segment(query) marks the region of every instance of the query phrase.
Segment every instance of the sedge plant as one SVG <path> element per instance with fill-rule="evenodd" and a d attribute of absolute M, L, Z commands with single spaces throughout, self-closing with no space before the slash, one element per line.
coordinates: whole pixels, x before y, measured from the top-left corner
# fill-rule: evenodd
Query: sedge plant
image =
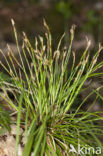
<path fill-rule="evenodd" d="M 44 19 L 44 25 L 46 28 L 45 39 L 42 37 L 35 38 L 35 46 L 33 47 L 30 42 L 25 33 L 23 33 L 23 41 L 22 48 L 19 47 L 18 39 L 14 21 L 12 20 L 13 27 L 18 51 L 19 59 L 14 56 L 13 52 L 8 45 L 8 56 L 7 58 L 1 50 L 1 52 L 5 59 L 6 65 L 0 62 L 1 66 L 4 68 L 11 78 L 11 82 L 5 81 L 1 82 L 2 89 L 6 95 L 6 99 L 1 93 L 0 95 L 13 110 L 12 114 L 16 114 L 16 118 L 15 122 L 17 126 L 16 145 L 15 152 L 15 156 L 17 155 L 18 151 L 18 145 L 20 141 L 19 133 L 21 125 L 23 126 L 24 132 L 25 141 L 22 155 L 25 156 L 57 156 L 82 155 L 88 155 L 84 150 L 78 152 L 78 145 L 81 145 L 82 148 L 87 147 L 95 147 L 99 146 L 102 152 L 103 148 L 103 145 L 99 137 L 103 134 L 102 123 L 103 117 L 101 116 L 102 112 L 95 112 L 83 111 L 80 109 L 86 99 L 84 99 L 74 111 L 71 111 L 71 108 L 78 95 L 81 91 L 84 83 L 87 79 L 96 76 L 103 74 L 94 72 L 103 65 L 103 62 L 97 63 L 97 59 L 102 49 L 101 45 L 99 45 L 99 48 L 95 54 L 89 62 L 90 51 L 89 51 L 90 41 L 87 40 L 87 46 L 82 55 L 78 64 L 75 64 L 75 54 L 72 50 L 72 44 L 74 36 L 74 32 L 75 26 L 72 26 L 70 33 L 70 42 L 67 50 L 61 50 L 61 45 L 64 35 L 62 37 L 59 42 L 55 51 L 52 48 L 52 39 L 50 31 L 48 26 Z M 102 95 L 98 92 L 101 90 L 102 86 L 90 92 L 87 98 L 92 94 L 94 94 L 99 97 L 103 100 Z M 11 100 L 7 93 L 8 89 L 14 96 L 16 101 Z M 68 63 L 71 58 L 72 53 L 73 57 L 72 66 L 68 67 Z M 89 155 L 91 155 L 92 155 L 97 151 L 90 150 Z M 75 146 L 75 152 L 70 150 Z M 70 68 L 70 72 L 68 74 L 68 68 Z M 16 67 L 16 66 L 18 66 L 18 71 Z M 84 73 L 85 69 L 87 71 Z M 88 68 L 85 67 L 88 65 Z"/>

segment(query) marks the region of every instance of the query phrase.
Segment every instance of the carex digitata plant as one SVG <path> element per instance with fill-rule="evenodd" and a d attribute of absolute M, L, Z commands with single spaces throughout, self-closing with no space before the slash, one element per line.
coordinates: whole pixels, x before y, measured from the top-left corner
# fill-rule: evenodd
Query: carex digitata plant
<path fill-rule="evenodd" d="M 103 148 L 102 143 L 99 138 L 103 133 L 101 122 L 103 118 L 100 114 L 103 112 L 95 112 L 83 111 L 80 109 L 81 107 L 89 96 L 80 103 L 78 107 L 71 112 L 71 107 L 76 99 L 78 95 L 81 91 L 84 83 L 87 79 L 96 76 L 103 74 L 101 73 L 96 73 L 96 70 L 102 66 L 103 62 L 97 63 L 97 59 L 102 49 L 101 45 L 99 45 L 99 48 L 90 61 L 89 60 L 90 53 L 89 51 L 90 41 L 87 40 L 87 46 L 82 55 L 78 64 L 75 64 L 75 54 L 72 50 L 72 44 L 74 36 L 74 32 L 75 26 L 70 29 L 70 42 L 67 50 L 61 49 L 61 44 L 65 34 L 61 38 L 58 45 L 56 50 L 52 50 L 52 39 L 50 31 L 48 26 L 44 19 L 44 25 L 46 29 L 45 37 L 38 36 L 35 40 L 35 46 L 33 47 L 30 42 L 25 33 L 23 31 L 23 39 L 22 48 L 19 46 L 17 34 L 14 21 L 12 19 L 12 23 L 14 31 L 16 42 L 19 58 L 16 58 L 13 52 L 8 45 L 8 56 L 7 58 L 1 50 L 1 52 L 6 62 L 5 66 L 3 62 L 0 62 L 1 65 L 6 71 L 10 77 L 11 81 L 1 81 L 2 89 L 6 96 L 3 96 L 0 92 L 0 96 L 7 102 L 8 107 L 12 108 L 13 113 L 17 115 L 16 121 L 17 127 L 16 144 L 15 155 L 17 155 L 19 140 L 20 142 L 19 133 L 21 124 L 24 130 L 25 142 L 22 156 L 30 156 L 28 155 L 37 156 L 49 155 L 56 156 L 83 155 L 83 151 L 79 153 L 75 151 L 72 153 L 70 149 L 73 145 L 77 151 L 78 149 L 78 144 L 80 144 L 82 148 L 86 146 L 87 147 L 94 147 L 98 146 L 102 149 Z M 90 95 L 94 94 L 99 97 L 103 100 L 103 99 L 99 92 L 101 90 L 102 86 L 90 92 Z M 8 90 L 14 95 L 15 100 L 10 99 L 8 95 Z M 71 58 L 72 60 L 72 65 L 68 67 L 68 63 Z M 93 150 L 88 154 L 93 155 Z M 70 68 L 69 73 L 68 72 L 68 68 Z"/>

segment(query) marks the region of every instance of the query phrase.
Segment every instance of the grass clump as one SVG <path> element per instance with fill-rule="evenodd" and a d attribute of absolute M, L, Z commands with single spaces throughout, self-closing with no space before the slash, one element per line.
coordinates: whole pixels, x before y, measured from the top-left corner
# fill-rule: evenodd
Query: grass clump
<path fill-rule="evenodd" d="M 83 112 L 80 108 L 83 103 L 84 102 L 80 103 L 79 107 L 72 112 L 71 113 L 71 108 L 78 95 L 81 91 L 84 83 L 87 79 L 95 75 L 95 71 L 103 65 L 103 61 L 97 64 L 97 59 L 102 49 L 100 45 L 98 50 L 95 54 L 89 63 L 89 51 L 90 41 L 87 41 L 87 46 L 78 64 L 75 66 L 75 53 L 72 53 L 72 44 L 74 36 L 74 32 L 75 26 L 72 26 L 70 33 L 70 39 L 69 48 L 65 51 L 60 49 L 61 43 L 63 39 L 64 35 L 62 37 L 55 51 L 52 50 L 52 43 L 51 34 L 48 26 L 44 20 L 44 24 L 46 29 L 46 43 L 41 36 L 35 39 L 35 47 L 32 46 L 25 33 L 23 33 L 23 41 L 22 50 L 19 46 L 14 21 L 12 20 L 13 27 L 18 51 L 19 59 L 16 58 L 8 45 L 8 60 L 4 55 L 7 65 L 6 67 L 1 61 L 1 64 L 10 76 L 11 78 L 11 82 L 3 81 L 1 83 L 2 89 L 6 95 L 6 99 L 1 93 L 2 98 L 4 98 L 8 105 L 13 108 L 13 110 L 17 115 L 17 122 L 16 120 L 17 127 L 16 146 L 15 155 L 17 155 L 18 145 L 20 140 L 19 135 L 20 126 L 22 125 L 24 127 L 25 135 L 25 141 L 23 153 L 23 156 L 28 156 L 32 154 L 34 156 L 53 155 L 51 156 L 75 155 L 79 154 L 81 155 L 84 153 L 78 153 L 78 144 L 80 144 L 82 148 L 87 147 L 95 147 L 99 146 L 102 150 L 103 146 L 98 136 L 103 134 L 102 126 L 100 124 L 103 119 L 103 117 L 99 115 L 101 112 L 96 112 L 92 113 L 87 111 Z M 68 64 L 71 54 L 73 54 L 73 61 L 70 72 L 68 74 Z M 11 100 L 7 93 L 8 89 L 12 93 L 15 98 L 15 102 Z M 102 87 L 96 89 L 92 92 L 99 96 L 102 100 L 102 97 L 99 92 Z M 71 153 L 70 150 L 73 145 L 77 152 Z M 15 67 L 15 64 L 18 65 L 18 71 Z M 90 155 L 94 154 L 91 149 Z M 88 68 L 85 67 L 88 65 Z M 86 154 L 83 155 L 88 155 L 88 153 Z M 100 75 L 100 73 L 97 74 Z"/>

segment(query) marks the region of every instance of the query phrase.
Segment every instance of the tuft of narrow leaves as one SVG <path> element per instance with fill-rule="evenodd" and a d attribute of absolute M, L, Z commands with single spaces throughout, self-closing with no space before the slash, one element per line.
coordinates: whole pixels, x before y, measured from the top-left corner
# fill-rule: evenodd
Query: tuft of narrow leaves
<path fill-rule="evenodd" d="M 80 108 L 83 103 L 83 100 L 77 109 L 71 112 L 71 107 L 74 103 L 77 97 L 80 93 L 84 83 L 88 78 L 95 76 L 95 71 L 103 65 L 103 62 L 97 63 L 98 57 L 102 49 L 101 45 L 99 45 L 99 48 L 89 63 L 89 58 L 90 54 L 89 51 L 90 41 L 87 41 L 87 46 L 82 55 L 78 64 L 75 66 L 75 54 L 72 50 L 72 43 L 74 38 L 74 34 L 75 26 L 73 25 L 70 31 L 70 39 L 69 48 L 65 50 L 61 50 L 61 44 L 65 34 L 61 37 L 60 41 L 57 46 L 57 50 L 53 51 L 52 46 L 52 38 L 49 28 L 44 19 L 44 26 L 46 27 L 46 31 L 45 36 L 46 42 L 44 42 L 44 38 L 41 36 L 35 39 L 35 47 L 32 46 L 29 40 L 23 31 L 23 40 L 22 49 L 19 45 L 17 34 L 14 21 L 12 20 L 13 27 L 18 51 L 19 59 L 14 56 L 13 52 L 8 45 L 8 59 L 4 54 L 1 50 L 1 52 L 5 59 L 7 66 L 0 62 L 1 65 L 6 71 L 10 76 L 12 84 L 6 81 L 1 81 L 1 85 L 5 87 L 4 91 L 8 98 L 2 96 L 4 95 L 0 94 L 10 106 L 17 112 L 17 127 L 16 148 L 15 155 L 17 155 L 17 150 L 19 142 L 19 131 L 21 123 L 24 127 L 25 133 L 25 143 L 23 152 L 23 156 L 28 156 L 32 154 L 32 156 L 42 156 L 46 155 L 55 156 L 68 156 L 74 154 L 69 152 L 71 143 L 77 150 L 79 144 L 83 147 L 86 145 L 94 147 L 98 145 L 102 148 L 103 146 L 101 142 L 98 137 L 99 134 L 103 134 L 102 126 L 98 123 L 103 120 L 103 118 L 98 111 L 93 113 L 80 111 Z M 73 55 L 73 62 L 71 67 L 70 73 L 68 73 L 68 63 L 71 58 L 72 53 Z M 15 102 L 8 97 L 7 92 L 8 90 L 11 91 L 15 98 Z M 102 87 L 92 92 L 101 97 L 99 91 Z M 96 76 L 100 75 L 99 72 Z M 86 67 L 88 63 L 88 69 Z M 16 67 L 16 66 L 18 66 L 18 71 Z M 85 69 L 86 71 L 84 75 Z"/>

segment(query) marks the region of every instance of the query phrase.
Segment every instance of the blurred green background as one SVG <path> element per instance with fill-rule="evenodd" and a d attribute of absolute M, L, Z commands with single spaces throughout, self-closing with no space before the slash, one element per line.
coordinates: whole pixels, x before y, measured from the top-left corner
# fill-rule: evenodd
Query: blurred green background
<path fill-rule="evenodd" d="M 14 43 L 14 39 L 11 25 L 10 20 L 12 18 L 15 20 L 18 32 L 20 32 L 25 31 L 31 40 L 36 36 L 43 33 L 44 32 L 43 25 L 43 18 L 45 18 L 49 26 L 52 33 L 54 44 L 54 48 L 63 32 L 66 32 L 65 43 L 67 46 L 69 38 L 68 33 L 70 28 L 73 23 L 77 26 L 76 30 L 76 34 L 74 46 L 74 50 L 75 49 L 79 50 L 85 47 L 85 36 L 86 36 L 91 39 L 92 43 L 91 48 L 95 48 L 98 43 L 99 42 L 103 42 L 103 1 L 101 0 L 63 0 L 11 0 L 1 0 L 0 3 L 0 45 L 1 43 L 3 46 L 3 42 L 7 42 Z"/>

